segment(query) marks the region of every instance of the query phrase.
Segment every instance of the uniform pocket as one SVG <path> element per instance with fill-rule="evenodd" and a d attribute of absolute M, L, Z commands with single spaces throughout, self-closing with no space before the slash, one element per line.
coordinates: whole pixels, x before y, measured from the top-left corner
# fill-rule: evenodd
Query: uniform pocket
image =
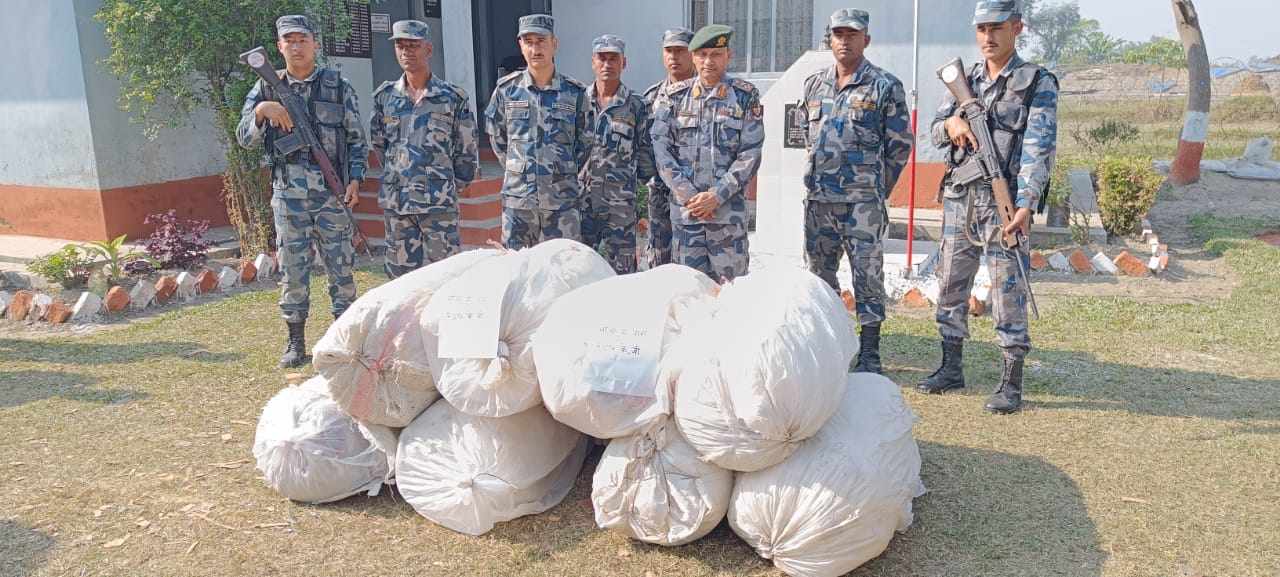
<path fill-rule="evenodd" d="M 529 192 L 529 188 L 522 185 L 532 179 L 527 174 L 529 170 L 529 165 L 528 161 L 522 158 L 507 158 L 505 163 L 503 193 L 512 196 L 526 196 Z"/>
<path fill-rule="evenodd" d="M 522 101 L 523 106 L 512 106 L 513 103 L 509 102 L 506 109 L 506 126 L 508 139 L 515 140 L 527 141 L 532 139 L 532 128 L 530 118 L 530 111 L 528 107 L 528 103 Z"/>
<path fill-rule="evenodd" d="M 721 115 L 716 117 L 717 139 L 719 144 L 726 144 L 735 145 L 739 142 L 741 132 L 743 128 L 743 122 L 742 118 L 728 115 Z"/>
<path fill-rule="evenodd" d="M 1019 132 L 1025 127 L 1027 118 L 1027 112 L 1025 107 L 1020 103 L 1014 102 L 998 101 L 995 104 L 992 116 L 994 120 L 996 128 L 1012 132 Z"/>
<path fill-rule="evenodd" d="M 324 125 L 337 127 L 342 125 L 344 116 L 344 108 L 342 104 L 323 102 L 315 102 L 315 114 L 317 122 Z"/>

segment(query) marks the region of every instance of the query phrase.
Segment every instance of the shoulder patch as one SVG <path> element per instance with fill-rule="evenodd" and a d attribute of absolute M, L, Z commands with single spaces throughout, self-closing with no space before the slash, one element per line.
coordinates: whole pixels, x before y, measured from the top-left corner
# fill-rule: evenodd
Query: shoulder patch
<path fill-rule="evenodd" d="M 692 87 L 696 80 L 696 76 L 679 82 L 673 83 L 668 85 L 666 92 L 669 95 L 675 95 Z"/>
<path fill-rule="evenodd" d="M 385 81 L 375 89 L 373 93 L 375 97 L 380 94 L 388 90 L 396 84 L 392 81 Z"/>
<path fill-rule="evenodd" d="M 576 79 L 566 75 L 561 76 L 564 81 L 577 88 L 584 91 L 588 88 L 586 85 Z"/>
<path fill-rule="evenodd" d="M 518 78 L 524 71 L 517 70 L 499 78 L 496 85 L 503 85 L 511 82 Z"/>

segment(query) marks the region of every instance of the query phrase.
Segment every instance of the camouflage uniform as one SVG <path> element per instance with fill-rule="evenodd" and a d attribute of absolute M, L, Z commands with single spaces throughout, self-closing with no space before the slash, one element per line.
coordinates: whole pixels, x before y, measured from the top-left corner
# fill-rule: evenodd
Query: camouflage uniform
<path fill-rule="evenodd" d="M 302 322 L 308 317 L 313 243 L 317 246 L 327 272 L 333 315 L 340 316 L 357 296 L 352 272 L 354 255 L 352 240 L 354 223 L 339 198 L 327 188 L 323 175 L 310 150 L 303 150 L 281 157 L 270 144 L 283 133 L 265 122 L 259 127 L 255 121 L 255 109 L 259 103 L 273 98 L 260 79 L 247 95 L 237 129 L 237 140 L 245 149 L 268 144 L 268 153 L 273 155 L 272 181 L 273 195 L 271 203 L 277 235 L 278 258 L 282 274 L 280 306 L 286 322 Z M 307 79 L 297 79 L 280 70 L 288 86 L 303 97 L 312 113 L 310 120 L 343 182 L 364 180 L 367 151 L 355 90 L 336 70 L 317 67 Z"/>
<path fill-rule="evenodd" d="M 598 101 L 597 87 L 594 83 L 588 87 L 587 99 L 589 103 L 588 122 L 593 131 L 593 149 L 581 176 L 584 205 L 582 232 L 585 243 L 600 252 L 619 275 L 636 272 L 636 226 L 637 222 L 636 189 L 638 180 L 648 180 L 654 176 L 651 140 L 645 131 L 648 127 L 648 108 L 640 96 L 622 84 L 602 108 Z"/>
<path fill-rule="evenodd" d="M 670 191 L 661 177 L 657 175 L 655 166 L 655 176 L 648 181 L 647 205 L 649 238 L 647 250 L 648 267 L 652 268 L 672 262 L 672 225 L 670 215 Z M 666 90 L 672 82 L 667 78 L 645 89 L 643 95 L 649 114 L 649 126 L 645 127 L 646 137 L 651 130 L 653 117 L 661 101 L 666 102 Z M 680 46 L 687 49 L 694 32 L 684 28 L 674 28 L 663 32 L 663 48 Z"/>
<path fill-rule="evenodd" d="M 1028 258 L 1027 254 L 1003 249 L 999 241 L 1001 225 L 990 186 L 983 180 L 966 187 L 954 186 L 944 181 L 944 226 L 939 273 L 940 295 L 936 319 L 943 339 L 968 339 L 968 300 L 981 257 L 985 255 L 992 279 L 992 314 L 1001 347 L 1025 354 L 1030 348 L 1026 307 L 1028 298 L 1017 280 L 1017 258 Z M 993 135 L 1001 156 L 1007 162 L 1006 177 L 1017 184 L 1015 203 L 1020 208 L 1035 208 L 1048 182 L 1056 154 L 1058 81 L 1052 74 L 1015 54 L 995 81 L 987 81 L 984 62 L 975 63 L 968 76 L 974 93 L 989 111 Z M 953 164 L 963 156 L 963 151 L 953 150 L 943 123 L 957 110 L 954 98 L 948 92 L 932 123 L 932 139 L 935 146 L 949 151 Z M 972 205 L 972 218 L 967 217 Z"/>
<path fill-rule="evenodd" d="M 532 246 L 542 241 L 557 238 L 581 240 L 581 191 L 578 176 L 591 151 L 591 127 L 587 120 L 586 85 L 556 72 L 547 87 L 536 87 L 529 71 L 525 69 L 500 78 L 483 116 L 493 150 L 505 169 L 502 190 L 503 214 L 503 244 L 513 249 Z M 550 16 L 534 15 L 520 19 L 523 31 L 526 19 L 538 18 L 550 21 Z"/>
<path fill-rule="evenodd" d="M 659 100 L 651 128 L 657 170 L 671 192 L 670 216 L 673 232 L 672 255 L 674 261 L 700 270 L 719 281 L 745 275 L 749 267 L 746 188 L 760 166 L 764 132 L 758 90 L 747 81 L 726 77 L 715 86 L 705 88 L 696 77 L 669 85 L 665 91 L 665 100 Z M 696 219 L 684 205 L 697 193 L 710 190 L 715 192 L 721 204 L 709 219 Z"/>
<path fill-rule="evenodd" d="M 655 164 L 655 177 L 650 179 L 647 184 L 648 189 L 647 200 L 649 237 L 647 251 L 648 267 L 652 268 L 672 262 L 671 248 L 672 236 L 672 226 L 670 216 L 670 191 L 661 177 L 657 176 Z M 667 79 L 651 86 L 642 94 L 649 112 L 649 126 L 644 130 L 649 131 L 652 125 L 652 117 L 659 105 L 659 98 L 665 99 L 665 90 L 669 85 Z"/>
<path fill-rule="evenodd" d="M 378 205 L 383 208 L 387 243 L 385 269 L 388 276 L 394 278 L 457 253 L 461 249 L 458 228 L 459 212 L 458 196 L 476 177 L 478 158 L 476 126 L 468 98 L 463 90 L 432 75 L 422 99 L 416 105 L 406 92 L 404 76 L 398 82 L 386 82 L 375 91 L 370 131 L 371 146 L 383 159 L 383 175 Z"/>
<path fill-rule="evenodd" d="M 880 325 L 885 319 L 883 275 L 883 239 L 888 227 L 886 200 L 908 160 L 913 142 L 909 113 L 902 84 L 897 78 L 864 59 L 846 86 L 837 90 L 837 72 L 834 66 L 819 71 L 808 77 L 805 84 L 805 109 L 809 125 L 806 140 L 809 158 L 803 178 L 807 189 L 805 231 L 806 255 L 810 270 L 839 292 L 837 274 L 842 253 L 848 254 L 852 270 L 856 310 L 860 325 Z"/>

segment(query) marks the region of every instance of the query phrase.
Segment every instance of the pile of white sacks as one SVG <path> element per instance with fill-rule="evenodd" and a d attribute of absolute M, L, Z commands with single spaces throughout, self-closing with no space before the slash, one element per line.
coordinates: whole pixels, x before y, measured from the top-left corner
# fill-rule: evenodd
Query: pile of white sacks
<path fill-rule="evenodd" d="M 912 523 L 912 499 L 922 493 L 919 452 L 911 434 L 914 417 L 894 384 L 881 376 L 846 373 L 858 341 L 842 302 L 821 280 L 802 270 L 749 275 L 721 287 L 696 270 L 673 264 L 617 277 L 602 258 L 583 244 L 560 239 L 520 251 L 478 250 L 464 253 L 396 279 L 362 296 L 327 332 L 313 352 L 318 377 L 282 391 L 267 404 L 259 423 L 253 452 L 268 485 L 292 500 L 320 503 L 377 491 L 389 483 L 425 518 L 459 532 L 479 536 L 504 521 L 549 510 L 571 492 L 594 438 L 608 442 L 591 481 L 596 524 L 644 542 L 674 547 L 702 538 L 727 516 L 733 531 L 789 575 L 839 576 L 883 552 L 893 535 Z"/>

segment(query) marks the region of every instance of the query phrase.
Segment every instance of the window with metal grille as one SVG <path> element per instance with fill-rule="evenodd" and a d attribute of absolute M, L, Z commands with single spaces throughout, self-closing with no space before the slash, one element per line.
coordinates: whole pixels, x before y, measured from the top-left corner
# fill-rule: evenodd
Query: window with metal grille
<path fill-rule="evenodd" d="M 711 23 L 730 25 L 735 31 L 730 43 L 734 54 L 728 71 L 741 74 L 763 74 L 782 73 L 812 46 L 813 0 L 691 0 L 691 23 L 694 31 Z"/>

